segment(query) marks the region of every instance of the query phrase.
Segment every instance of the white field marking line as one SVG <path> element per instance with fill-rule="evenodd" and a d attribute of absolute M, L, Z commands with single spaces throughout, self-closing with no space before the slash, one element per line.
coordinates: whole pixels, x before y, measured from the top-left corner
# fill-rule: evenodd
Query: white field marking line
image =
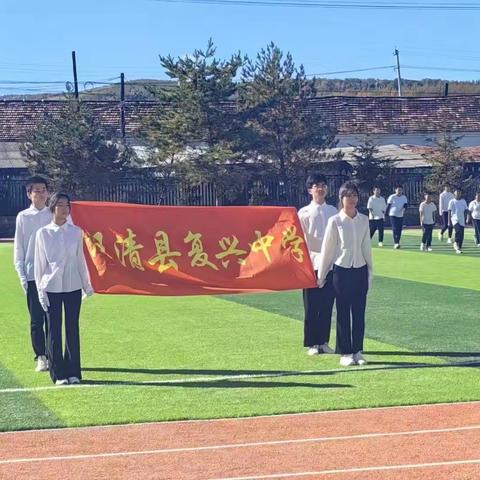
<path fill-rule="evenodd" d="M 330 470 L 325 470 L 308 472 L 290 473 L 283 473 L 267 475 L 259 475 L 244 477 L 224 477 L 210 480 L 248 480 L 269 479 L 297 477 L 306 476 L 339 474 L 378 471 L 399 470 L 406 469 L 427 468 L 458 465 L 465 465 L 480 464 L 480 459 L 475 459 L 471 460 L 464 460 L 416 464 L 409 464 L 388 466 L 364 467 L 346 469 Z"/>
<path fill-rule="evenodd" d="M 23 430 L 5 431 L 0 432 L 0 436 L 11 435 L 25 434 L 41 432 L 57 432 L 62 433 L 66 431 L 74 430 L 83 431 L 90 430 L 153 426 L 160 426 L 182 424 L 216 423 L 221 422 L 254 421 L 264 419 L 271 419 L 307 416 L 318 416 L 362 412 L 373 412 L 391 410 L 409 410 L 417 408 L 426 409 L 432 409 L 438 407 L 455 407 L 466 405 L 466 406 L 480 404 L 480 400 L 473 400 L 471 401 L 445 402 L 421 404 L 389 406 L 367 407 L 344 409 L 303 412 L 299 413 L 292 413 L 270 414 L 251 416 L 229 417 L 205 419 L 177 420 L 166 420 L 159 422 L 144 422 L 119 424 L 97 425 L 74 427 L 60 427 Z"/>
<path fill-rule="evenodd" d="M 275 373 L 255 374 L 248 374 L 202 377 L 193 378 L 195 377 L 174 379 L 145 381 L 132 383 L 128 381 L 111 384 L 109 383 L 103 383 L 89 384 L 85 384 L 66 386 L 50 386 L 32 387 L 10 388 L 0 389 L 0 394 L 19 393 L 24 393 L 51 390 L 60 392 L 70 388 L 78 389 L 83 388 L 110 388 L 141 387 L 151 385 L 170 385 L 201 382 L 216 382 L 224 380 L 245 379 L 268 378 L 309 375 L 314 374 L 322 375 L 327 374 L 347 373 L 367 371 L 426 368 L 439 368 L 458 367 L 476 365 L 480 363 L 476 361 L 472 362 L 463 362 L 431 364 L 429 363 L 420 363 L 413 365 L 375 365 L 360 367 L 340 369 L 320 370 L 288 371 Z"/>
<path fill-rule="evenodd" d="M 254 442 L 193 447 L 187 447 L 147 450 L 141 451 L 130 451 L 92 454 L 84 454 L 63 456 L 37 457 L 12 459 L 0 460 L 0 465 L 9 464 L 41 462 L 105 458 L 161 454 L 172 453 L 198 452 L 216 450 L 254 447 L 284 445 L 338 441 L 359 440 L 384 437 L 391 437 L 445 433 L 470 431 L 480 429 L 480 425 L 469 426 L 440 429 L 435 429 L 381 433 L 374 433 L 340 436 L 336 436 L 285 440 L 275 440 L 259 442 Z"/>

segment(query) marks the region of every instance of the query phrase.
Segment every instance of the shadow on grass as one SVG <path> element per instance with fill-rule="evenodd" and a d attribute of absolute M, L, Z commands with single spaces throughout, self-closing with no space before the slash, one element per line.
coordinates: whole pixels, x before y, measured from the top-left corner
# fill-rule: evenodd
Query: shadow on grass
<path fill-rule="evenodd" d="M 81 383 L 95 385 L 130 385 L 152 387 L 223 388 L 290 388 L 294 387 L 321 388 L 353 388 L 353 385 L 329 383 L 324 384 L 291 382 L 265 381 L 258 380 L 269 375 L 276 377 L 317 377 L 331 376 L 341 373 L 352 373 L 357 374 L 402 369 L 453 368 L 480 368 L 480 362 L 459 362 L 439 364 L 431 364 L 411 362 L 382 362 L 370 361 L 366 367 L 355 366 L 329 370 L 309 371 L 300 371 L 228 370 L 189 370 L 179 369 L 175 370 L 110 368 L 103 367 L 99 368 L 85 368 L 84 371 L 101 372 L 130 373 L 178 374 L 203 375 L 208 374 L 221 376 L 232 375 L 232 378 L 202 379 L 189 378 L 185 379 L 173 379 L 153 381 L 103 380 L 85 380 Z M 250 375 L 257 380 L 235 378 L 236 376 L 240 377 L 244 375 Z"/>
<path fill-rule="evenodd" d="M 187 375 L 272 375 L 289 373 L 284 370 L 226 370 L 204 369 L 157 369 L 135 368 L 126 368 L 122 367 L 118 368 L 114 367 L 87 367 L 82 369 L 82 371 L 86 371 L 118 373 L 134 373 L 158 375 L 174 375 L 178 374 Z"/>
<path fill-rule="evenodd" d="M 161 382 L 163 381 L 148 382 L 126 381 L 104 380 L 100 381 L 86 380 L 82 381 L 83 384 L 100 385 L 121 385 L 149 387 L 170 387 L 193 388 L 220 388 L 224 389 L 239 388 L 312 388 L 320 389 L 333 388 L 353 388 L 353 386 L 348 384 L 340 384 L 330 383 L 322 384 L 299 382 L 254 381 L 229 380 L 225 379 L 213 380 L 209 381 L 178 381 L 180 382 L 169 381 Z"/>
<path fill-rule="evenodd" d="M 436 357 L 459 358 L 469 358 L 476 359 L 480 360 L 480 352 L 462 352 L 440 351 L 420 351 L 416 352 L 402 351 L 368 351 L 364 353 L 371 355 L 400 356 L 411 357 L 415 356 L 428 357 Z"/>

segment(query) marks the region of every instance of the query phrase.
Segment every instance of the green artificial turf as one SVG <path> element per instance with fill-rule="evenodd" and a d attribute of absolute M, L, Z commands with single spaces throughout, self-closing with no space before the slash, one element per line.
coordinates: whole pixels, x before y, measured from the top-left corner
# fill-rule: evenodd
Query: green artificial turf
<path fill-rule="evenodd" d="M 480 399 L 478 314 L 480 310 L 478 278 L 480 258 L 426 254 L 409 250 L 375 249 L 377 276 L 369 301 L 365 350 L 369 366 L 341 369 L 336 355 L 308 357 L 302 347 L 303 311 L 300 291 L 223 297 L 184 297 L 96 296 L 84 302 L 81 319 L 82 358 L 84 381 L 81 387 L 53 387 L 48 374 L 34 372 L 24 297 L 11 264 L 12 246 L 0 244 L 0 297 L 2 301 L 0 316 L 0 430 L 185 419 L 239 416 L 345 408 L 474 400 Z M 394 299 L 395 292 L 401 292 L 401 300 Z M 445 287 L 451 277 L 457 283 Z M 22 387 L 31 389 L 27 391 L 11 390 Z"/>

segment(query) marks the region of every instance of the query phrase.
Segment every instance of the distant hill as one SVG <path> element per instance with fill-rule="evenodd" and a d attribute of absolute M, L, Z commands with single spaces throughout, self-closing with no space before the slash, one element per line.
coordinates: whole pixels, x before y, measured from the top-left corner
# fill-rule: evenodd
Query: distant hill
<path fill-rule="evenodd" d="M 319 96 L 397 96 L 397 80 L 373 79 L 353 79 L 317 79 L 316 83 Z M 152 89 L 161 88 L 173 88 L 177 82 L 167 80 L 140 79 L 132 81 L 125 82 L 125 98 L 130 101 L 153 100 Z M 426 79 L 422 80 L 402 80 L 402 96 L 440 96 L 444 95 L 446 81 L 439 79 Z M 81 90 L 80 97 L 85 100 L 120 100 L 120 83 L 116 84 Z M 459 81 L 448 81 L 448 89 L 449 95 L 480 94 L 480 80 L 467 82 Z M 72 94 L 67 92 L 56 94 L 10 95 L 0 96 L 4 100 L 14 99 L 49 100 L 61 100 Z"/>

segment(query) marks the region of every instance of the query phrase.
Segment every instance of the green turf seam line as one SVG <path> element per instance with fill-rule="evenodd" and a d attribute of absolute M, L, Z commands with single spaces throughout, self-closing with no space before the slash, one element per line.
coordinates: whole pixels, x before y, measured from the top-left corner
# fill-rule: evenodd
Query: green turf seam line
<path fill-rule="evenodd" d="M 370 371 L 377 371 L 407 369 L 430 368 L 455 368 L 462 367 L 467 368 L 480 367 L 480 362 L 460 362 L 456 363 L 447 363 L 433 364 L 421 363 L 413 365 L 387 365 L 382 367 L 376 366 L 355 367 L 346 369 L 314 370 L 296 371 L 288 371 L 275 373 L 257 374 L 247 374 L 212 377 L 185 378 L 165 380 L 136 382 L 120 381 L 114 383 L 98 381 L 97 383 L 84 383 L 79 385 L 65 386 L 53 386 L 0 389 L 0 394 L 23 393 L 50 390 L 61 392 L 68 390 L 87 388 L 135 387 L 158 386 L 174 386 L 178 384 L 202 382 L 215 382 L 229 380 L 265 378 L 288 377 L 311 375 L 333 375 L 339 373 L 355 373 Z"/>

